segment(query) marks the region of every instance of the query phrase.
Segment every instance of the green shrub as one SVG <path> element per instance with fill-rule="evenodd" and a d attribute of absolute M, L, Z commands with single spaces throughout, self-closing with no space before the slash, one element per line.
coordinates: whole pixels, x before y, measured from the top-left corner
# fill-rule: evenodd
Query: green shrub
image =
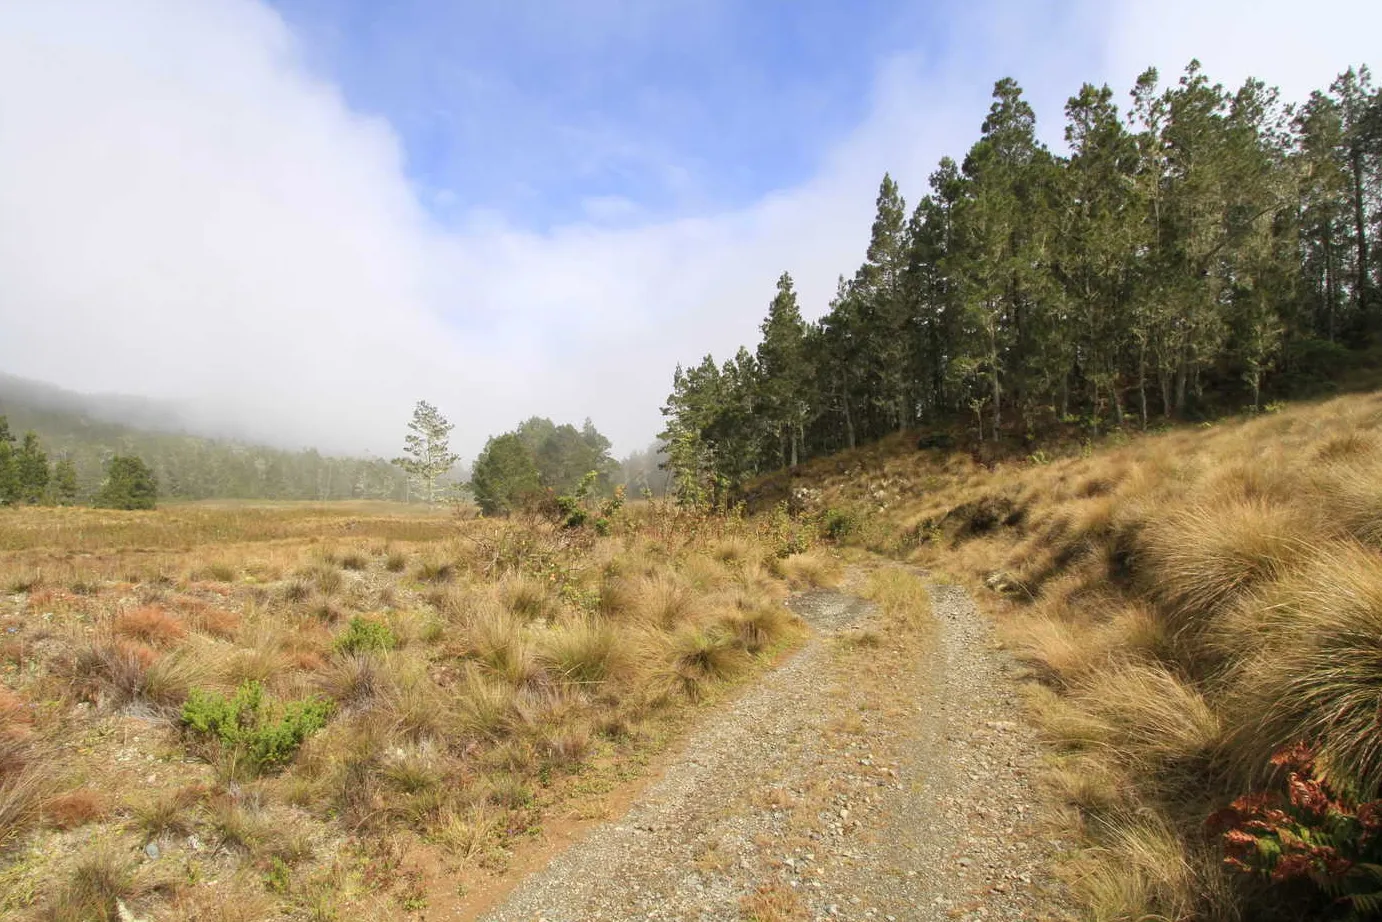
<path fill-rule="evenodd" d="M 346 629 L 335 641 L 335 649 L 339 652 L 354 654 L 375 651 L 386 651 L 394 648 L 397 644 L 397 638 L 387 624 L 376 620 L 357 616 L 353 616 Z"/>
<path fill-rule="evenodd" d="M 836 542 L 845 542 L 859 530 L 860 524 L 858 516 L 854 511 L 829 507 L 824 513 L 821 519 L 820 529 L 822 536 L 828 540 Z"/>
<path fill-rule="evenodd" d="M 240 685 L 230 699 L 217 692 L 195 689 L 189 694 L 182 711 L 182 723 L 194 733 L 218 743 L 223 753 L 231 758 L 233 765 L 247 767 L 250 774 L 258 774 L 288 762 L 308 736 L 323 727 L 332 710 L 331 701 L 316 697 L 295 701 L 279 706 L 265 699 L 262 685 L 255 680 Z"/>

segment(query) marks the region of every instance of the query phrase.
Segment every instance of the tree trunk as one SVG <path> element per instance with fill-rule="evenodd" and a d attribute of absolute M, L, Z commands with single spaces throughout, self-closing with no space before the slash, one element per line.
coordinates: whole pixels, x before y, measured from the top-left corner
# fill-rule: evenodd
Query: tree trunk
<path fill-rule="evenodd" d="M 1363 304 L 1363 298 L 1369 282 L 1368 265 L 1368 254 L 1363 177 L 1364 170 L 1361 146 L 1355 142 L 1350 155 L 1350 164 L 1353 182 L 1352 202 L 1357 255 L 1356 259 L 1355 304 L 1361 312 Z"/>
<path fill-rule="evenodd" d="M 1143 342 L 1139 348 L 1139 378 L 1138 387 L 1142 430 L 1146 431 L 1149 420 L 1147 397 L 1146 364 L 1146 346 Z"/>
<path fill-rule="evenodd" d="M 996 354 L 992 356 L 992 398 L 994 403 L 993 412 L 992 429 L 994 442 L 998 442 L 1001 425 L 1001 387 Z"/>
<path fill-rule="evenodd" d="M 842 403 L 845 425 L 846 423 L 847 447 L 852 450 L 856 447 L 856 443 L 855 430 L 850 405 L 847 387 L 842 393 Z"/>

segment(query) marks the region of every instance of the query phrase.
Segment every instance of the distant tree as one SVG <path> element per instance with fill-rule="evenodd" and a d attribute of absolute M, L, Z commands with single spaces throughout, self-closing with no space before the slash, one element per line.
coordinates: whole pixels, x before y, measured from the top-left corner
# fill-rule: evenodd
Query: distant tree
<path fill-rule="evenodd" d="M 13 444 L 15 440 L 10 431 L 7 417 L 0 415 L 0 505 L 12 505 L 17 501 L 19 494 L 18 474 Z"/>
<path fill-rule="evenodd" d="M 520 508 L 525 499 L 537 493 L 541 487 L 538 470 L 531 451 L 520 434 L 511 432 L 490 439 L 475 462 L 470 485 L 477 503 L 485 515 L 507 515 Z"/>
<path fill-rule="evenodd" d="M 75 463 L 70 458 L 63 458 L 54 465 L 52 481 L 55 499 L 59 505 L 75 505 L 79 489 Z"/>
<path fill-rule="evenodd" d="M 444 418 L 434 406 L 425 401 L 418 401 L 408 427 L 411 431 L 405 438 L 404 452 L 406 456 L 394 459 L 394 463 L 421 483 L 426 501 L 432 504 L 436 499 L 436 484 L 438 479 L 450 471 L 460 456 L 450 452 L 449 435 L 455 426 Z"/>
<path fill-rule="evenodd" d="M 151 468 L 139 456 L 117 455 L 111 459 L 107 467 L 106 477 L 94 504 L 99 507 L 129 510 L 154 509 L 157 496 L 157 481 Z"/>
<path fill-rule="evenodd" d="M 15 454 L 13 462 L 18 490 L 17 501 L 36 505 L 44 500 L 50 477 L 50 471 L 47 456 L 40 444 L 37 434 L 31 431 L 25 433 L 21 446 Z"/>
<path fill-rule="evenodd" d="M 610 443 L 594 426 L 588 417 L 580 430 L 569 424 L 557 425 L 547 418 L 532 417 L 520 424 L 514 432 L 526 446 L 537 468 L 540 486 L 557 494 L 570 494 L 588 472 L 596 470 L 599 492 L 608 493 L 619 470 L 618 465 L 609 455 Z"/>

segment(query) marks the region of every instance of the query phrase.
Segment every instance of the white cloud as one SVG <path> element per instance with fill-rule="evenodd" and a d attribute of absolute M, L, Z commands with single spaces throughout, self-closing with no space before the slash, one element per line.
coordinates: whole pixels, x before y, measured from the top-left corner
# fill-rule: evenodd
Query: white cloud
<path fill-rule="evenodd" d="M 270 437 L 341 449 L 391 452 L 414 399 L 431 398 L 457 423 L 460 448 L 473 454 L 487 437 L 534 413 L 575 421 L 590 414 L 622 450 L 638 447 L 654 433 L 673 364 L 751 343 L 780 270 L 794 272 L 809 314 L 823 310 L 838 273 L 851 271 L 863 254 L 878 179 L 889 168 L 914 199 L 941 153 L 960 155 L 978 130 L 993 79 L 1011 72 L 1031 90 L 1050 137 L 1059 135 L 1060 104 L 1081 80 L 1106 76 L 1121 88 L 1147 63 L 1162 63 L 1172 74 L 1190 53 L 1310 88 L 1365 49 L 1335 51 L 1333 35 L 1304 33 L 1289 19 L 1250 32 L 1312 43 L 1283 68 L 1276 37 L 1251 54 L 1211 15 L 1212 30 L 1174 28 L 1131 4 L 1126 14 L 1001 2 L 955 14 L 948 58 L 904 57 L 880 64 L 869 116 L 848 139 L 821 139 L 830 151 L 818 176 L 736 211 L 631 228 L 622 218 L 636 203 L 591 199 L 590 216 L 621 225 L 575 224 L 540 235 L 511 228 L 495 215 L 475 216 L 460 230 L 446 230 L 429 218 L 403 173 L 400 143 L 388 124 L 350 112 L 334 89 L 309 75 L 279 17 L 252 0 L 169 4 L 150 0 L 0 5 L 0 369 L 82 389 L 132 392 L 191 401 L 215 419 Z"/>

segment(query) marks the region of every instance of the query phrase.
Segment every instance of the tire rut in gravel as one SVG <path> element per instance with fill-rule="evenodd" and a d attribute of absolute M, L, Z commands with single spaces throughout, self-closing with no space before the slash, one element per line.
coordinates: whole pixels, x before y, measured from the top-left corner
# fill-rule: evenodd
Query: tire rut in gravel
<path fill-rule="evenodd" d="M 986 626 L 962 589 L 932 586 L 933 628 L 906 633 L 887 623 L 873 604 L 848 592 L 819 590 L 795 596 L 790 605 L 813 631 L 805 647 L 746 692 L 702 721 L 660 778 L 651 784 L 622 818 L 597 828 L 516 888 L 505 903 L 482 918 L 493 922 L 639 920 L 1057 918 L 1059 897 L 1042 870 L 1060 846 L 1030 834 L 1027 818 L 1034 813 L 1029 778 L 1039 753 L 1029 731 L 1014 718 L 1017 706 L 1006 660 L 991 648 Z"/>

